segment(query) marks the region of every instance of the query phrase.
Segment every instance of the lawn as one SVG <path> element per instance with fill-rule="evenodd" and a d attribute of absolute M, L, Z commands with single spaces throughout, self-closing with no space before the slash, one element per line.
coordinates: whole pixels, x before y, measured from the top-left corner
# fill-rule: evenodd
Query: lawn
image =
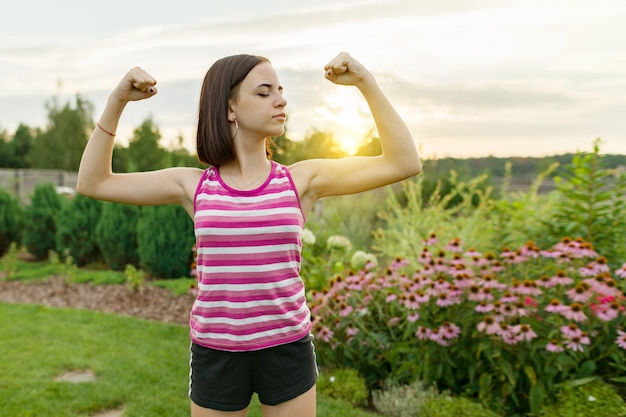
<path fill-rule="evenodd" d="M 89 416 L 100 411 L 123 408 L 125 417 L 189 416 L 189 401 L 187 397 L 189 346 L 188 331 L 186 327 L 91 311 L 53 308 L 35 305 L 17 305 L 0 303 L 0 350 L 2 357 L 0 364 L 0 409 L 3 417 L 66 417 Z M 318 416 L 371 417 L 375 415 L 332 400 L 318 397 Z M 55 377 L 66 372 L 91 370 L 95 373 L 96 381 L 79 383 L 55 381 Z M 254 401 L 249 413 L 250 417 L 260 417 L 259 401 Z"/>

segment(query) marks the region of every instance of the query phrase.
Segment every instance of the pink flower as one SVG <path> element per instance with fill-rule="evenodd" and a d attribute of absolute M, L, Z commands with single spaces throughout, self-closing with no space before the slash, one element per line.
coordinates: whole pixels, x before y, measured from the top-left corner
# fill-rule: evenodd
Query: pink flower
<path fill-rule="evenodd" d="M 615 343 L 621 348 L 624 349 L 626 349 L 626 332 L 619 330 L 617 330 L 618 336 Z"/>
<path fill-rule="evenodd" d="M 341 317 L 345 317 L 349 315 L 353 310 L 353 307 L 349 305 L 346 305 L 342 304 L 339 313 Z"/>
<path fill-rule="evenodd" d="M 564 348 L 560 346 L 557 340 L 556 339 L 552 339 L 546 346 L 546 350 L 547 350 L 554 353 L 563 352 L 564 350 Z"/>
<path fill-rule="evenodd" d="M 485 330 L 487 334 L 497 334 L 500 330 L 500 326 L 492 316 L 485 316 L 483 320 L 477 326 L 477 330 L 481 332 L 485 332 Z"/>
<path fill-rule="evenodd" d="M 516 302 L 518 301 L 518 297 L 507 291 L 503 295 L 500 299 L 501 302 L 504 303 L 511 303 Z"/>
<path fill-rule="evenodd" d="M 565 306 L 561 305 L 561 304 L 558 300 L 554 299 L 553 298 L 547 306 L 546 305 L 545 311 L 553 313 L 560 313 L 561 311 Z"/>
<path fill-rule="evenodd" d="M 389 303 L 396 300 L 397 299 L 397 295 L 392 293 L 387 296 L 385 300 L 387 304 L 388 303 Z"/>
<path fill-rule="evenodd" d="M 537 296 L 542 294 L 542 290 L 538 288 L 534 281 L 530 280 L 526 280 L 516 289 L 518 294 L 527 295 L 532 295 Z"/>
<path fill-rule="evenodd" d="M 533 339 L 537 337 L 537 335 L 532 329 L 530 325 L 526 324 L 522 324 L 514 326 L 513 325 L 514 332 L 519 335 L 521 340 L 531 341 Z"/>
<path fill-rule="evenodd" d="M 626 278 L 626 263 L 624 263 L 621 268 L 616 270 L 615 273 L 615 275 L 621 278 Z"/>
<path fill-rule="evenodd" d="M 426 340 L 430 338 L 430 335 L 431 331 L 429 328 L 421 326 L 419 326 L 416 332 L 416 336 L 421 340 Z"/>
<path fill-rule="evenodd" d="M 565 340 L 565 347 L 573 351 L 579 351 L 583 353 L 584 349 L 583 345 L 589 345 L 590 343 L 590 339 L 583 333 L 584 334 L 578 337 L 573 337 L 567 340 Z"/>
<path fill-rule="evenodd" d="M 448 339 L 452 339 L 456 338 L 460 335 L 461 331 L 461 330 L 456 324 L 448 322 L 444 322 L 442 325 L 440 330 L 444 338 Z"/>
<path fill-rule="evenodd" d="M 447 346 L 448 344 L 447 340 L 444 337 L 443 333 L 438 328 L 434 328 L 433 330 L 432 328 L 429 337 L 429 339 L 443 346 Z"/>
<path fill-rule="evenodd" d="M 389 325 L 392 327 L 396 326 L 400 321 L 400 318 L 398 317 L 391 317 L 389 321 Z"/>
<path fill-rule="evenodd" d="M 436 304 L 441 307 L 445 307 L 460 303 L 461 301 L 459 297 L 455 297 L 450 294 L 443 292 L 439 294 L 438 295 L 436 303 Z"/>
<path fill-rule="evenodd" d="M 475 311 L 477 312 L 484 313 L 492 311 L 494 308 L 493 304 L 489 304 L 484 301 L 482 301 L 476 306 Z"/>
<path fill-rule="evenodd" d="M 351 324 L 349 324 L 347 330 L 346 328 L 346 332 L 347 336 L 352 337 L 356 336 L 359 332 L 360 330 L 356 327 L 355 327 Z"/>
<path fill-rule="evenodd" d="M 408 321 L 412 323 L 418 320 L 419 318 L 419 314 L 416 312 L 412 312 L 407 318 Z"/>
<path fill-rule="evenodd" d="M 573 320 L 577 322 L 583 322 L 587 320 L 587 316 L 584 314 L 582 305 L 578 303 L 574 303 L 569 306 L 564 306 L 560 313 L 569 320 Z"/>
<path fill-rule="evenodd" d="M 459 238 L 455 238 L 450 241 L 444 248 L 446 250 L 454 253 L 458 253 L 462 252 L 461 244 L 461 240 Z"/>
<path fill-rule="evenodd" d="M 581 283 L 566 292 L 567 296 L 573 301 L 576 302 L 586 303 L 593 295 L 593 290 L 592 292 L 587 284 Z"/>
<path fill-rule="evenodd" d="M 572 278 L 568 277 L 564 271 L 561 270 L 557 272 L 555 276 L 551 277 L 551 281 L 557 285 L 569 285 L 573 283 L 574 282 Z"/>
<path fill-rule="evenodd" d="M 566 326 L 562 326 L 560 329 L 562 334 L 567 338 L 580 337 L 584 333 L 580 330 L 576 324 L 573 323 Z"/>
<path fill-rule="evenodd" d="M 334 334 L 335 333 L 326 326 L 323 326 L 319 331 L 317 334 L 317 338 L 322 340 L 327 343 L 333 338 Z"/>

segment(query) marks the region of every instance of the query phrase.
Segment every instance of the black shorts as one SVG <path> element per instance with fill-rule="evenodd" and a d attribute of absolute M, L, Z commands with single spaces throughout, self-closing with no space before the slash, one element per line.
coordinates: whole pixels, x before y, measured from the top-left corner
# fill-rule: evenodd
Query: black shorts
<path fill-rule="evenodd" d="M 315 385 L 318 374 L 312 335 L 307 336 L 293 343 L 255 351 L 234 352 L 215 350 L 192 343 L 190 358 L 190 381 L 189 396 L 193 402 L 201 407 L 223 411 L 236 411 L 244 409 L 249 405 L 253 392 L 257 393 L 261 402 L 266 405 L 276 405 L 292 399 L 306 392 Z"/>

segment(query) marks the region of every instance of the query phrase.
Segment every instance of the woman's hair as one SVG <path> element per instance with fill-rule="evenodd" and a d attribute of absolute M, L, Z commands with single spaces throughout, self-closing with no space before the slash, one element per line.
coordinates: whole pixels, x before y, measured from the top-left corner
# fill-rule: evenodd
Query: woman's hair
<path fill-rule="evenodd" d="M 233 99 L 237 96 L 241 82 L 255 66 L 263 62 L 270 62 L 266 57 L 243 54 L 220 58 L 209 69 L 204 79 L 200 96 L 197 135 L 197 150 L 198 158 L 201 162 L 215 166 L 222 165 L 231 161 L 235 158 L 235 150 L 230 132 L 230 123 L 228 119 L 229 99 Z"/>

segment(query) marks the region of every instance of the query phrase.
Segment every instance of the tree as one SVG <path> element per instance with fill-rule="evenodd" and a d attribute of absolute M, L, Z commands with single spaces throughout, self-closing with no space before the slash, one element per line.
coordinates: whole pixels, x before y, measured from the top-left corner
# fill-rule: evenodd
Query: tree
<path fill-rule="evenodd" d="M 63 203 L 62 197 L 56 191 L 55 186 L 51 183 L 41 183 L 36 186 L 29 205 L 24 210 L 24 220 L 23 242 L 29 252 L 38 260 L 46 259 L 50 250 L 56 250 L 56 220 L 59 216 Z"/>
<path fill-rule="evenodd" d="M 29 168 L 30 166 L 28 162 L 28 155 L 33 145 L 35 135 L 33 129 L 22 123 L 20 123 L 17 128 L 13 136 L 12 144 L 12 148 L 14 160 L 13 168 Z"/>
<path fill-rule="evenodd" d="M 28 151 L 28 162 L 32 168 L 57 169 L 76 171 L 79 165 L 83 150 L 94 124 L 92 119 L 93 107 L 92 103 L 84 99 L 80 95 L 76 95 L 73 109 L 69 102 L 61 107 L 56 97 L 46 104 L 48 115 L 48 124 L 44 131 L 39 131 L 34 140 L 33 145 Z"/>
<path fill-rule="evenodd" d="M 335 140 L 333 134 L 328 132 L 322 131 L 315 129 L 312 133 L 308 134 L 302 142 L 293 142 L 292 152 L 294 161 L 318 158 L 340 158 L 346 156 L 346 154 Z"/>
<path fill-rule="evenodd" d="M 127 159 L 128 166 L 126 167 L 128 172 L 143 171 L 149 171 L 164 168 L 166 164 L 167 151 L 158 144 L 161 138 L 161 134 L 158 128 L 153 122 L 152 117 L 148 117 L 143 122 L 133 133 L 133 137 L 130 139 L 127 151 L 128 161 Z"/>

